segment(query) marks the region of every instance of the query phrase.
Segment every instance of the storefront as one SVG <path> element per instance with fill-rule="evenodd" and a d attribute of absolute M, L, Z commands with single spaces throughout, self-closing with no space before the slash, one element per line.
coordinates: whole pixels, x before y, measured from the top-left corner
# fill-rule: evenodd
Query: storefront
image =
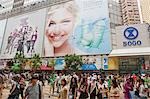
<path fill-rule="evenodd" d="M 150 63 L 146 64 L 147 60 L 149 63 L 150 57 L 150 56 L 130 56 L 128 57 L 119 57 L 119 67 L 120 73 L 146 73 L 149 68 L 149 64 Z"/>

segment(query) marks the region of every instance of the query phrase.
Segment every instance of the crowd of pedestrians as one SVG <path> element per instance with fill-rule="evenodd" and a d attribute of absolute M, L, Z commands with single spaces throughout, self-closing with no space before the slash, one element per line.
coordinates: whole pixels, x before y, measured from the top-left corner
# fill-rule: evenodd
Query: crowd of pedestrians
<path fill-rule="evenodd" d="M 15 74 L 11 73 L 7 74 L 1 73 L 0 78 L 0 99 L 2 99 L 3 91 L 3 89 L 8 87 L 8 85 L 11 85 L 9 96 L 5 98 L 8 99 L 53 99 L 52 96 L 53 96 L 57 97 L 54 99 L 148 99 L 150 95 L 150 75 L 146 74 L 139 75 L 133 74 L 125 74 L 121 75 L 115 74 L 116 75 L 111 74 L 107 75 L 95 73 L 78 73 L 64 74 L 60 72 L 58 73 L 37 73 L 33 74 L 29 73 Z M 44 96 L 43 89 L 48 87 L 43 87 L 47 84 L 48 84 L 50 89 L 49 90 L 49 96 L 48 98 L 44 98 Z"/>
<path fill-rule="evenodd" d="M 150 87 L 150 76 L 144 74 L 139 76 L 134 74 L 130 75 L 121 75 L 123 76 L 116 75 L 107 75 L 107 76 L 99 74 L 93 73 L 89 74 L 83 74 L 77 75 L 74 73 L 75 74 L 64 76 L 66 75 L 62 75 L 62 73 L 59 73 L 59 74 L 56 78 L 54 86 L 50 87 L 54 89 L 56 84 L 57 91 L 59 94 L 60 95 L 59 99 L 148 99 L 149 95 Z M 66 97 L 64 98 L 60 96 L 62 96 Z M 60 82 L 61 80 L 61 84 Z M 63 86 L 60 86 L 61 85 Z"/>

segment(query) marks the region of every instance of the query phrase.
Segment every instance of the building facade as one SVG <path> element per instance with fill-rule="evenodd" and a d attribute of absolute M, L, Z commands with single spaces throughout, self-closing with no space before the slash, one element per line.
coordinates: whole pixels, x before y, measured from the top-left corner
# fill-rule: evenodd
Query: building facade
<path fill-rule="evenodd" d="M 123 23 L 124 25 L 133 24 L 137 24 L 141 23 L 141 21 L 139 9 L 138 1 L 136 0 L 120 0 L 122 15 Z"/>
<path fill-rule="evenodd" d="M 113 50 L 109 56 L 112 58 L 117 58 L 116 62 L 118 62 L 119 71 L 122 73 L 137 73 L 150 72 L 148 71 L 150 68 L 150 36 L 149 25 L 147 24 L 135 24 L 137 25 L 132 25 L 120 26 L 116 27 L 116 36 L 117 48 Z"/>
<path fill-rule="evenodd" d="M 144 23 L 150 23 L 150 16 L 149 18 L 150 14 L 150 0 L 140 0 L 140 5 L 141 9 L 142 17 Z"/>
<path fill-rule="evenodd" d="M 14 0 L 0 0 L 0 14 L 5 13 L 12 10 L 13 6 Z"/>
<path fill-rule="evenodd" d="M 115 27 L 118 26 L 123 25 L 122 17 L 121 13 L 121 9 L 120 2 L 119 0 L 107 0 L 109 1 L 109 5 L 108 6 L 109 10 L 110 24 L 111 34 L 112 48 L 115 49 L 116 47 L 117 42 L 115 41 L 116 37 Z"/>
<path fill-rule="evenodd" d="M 10 18 L 14 16 L 18 16 L 18 15 L 34 11 L 40 9 L 48 7 L 56 4 L 60 4 L 68 1 L 72 1 L 70 0 L 52 0 L 54 1 L 50 0 L 14 0 L 12 5 L 11 9 L 8 10 L 10 11 L 7 11 L 1 12 L 0 17 L 1 19 L 5 19 Z M 115 26 L 119 26 L 122 25 L 122 21 L 121 14 L 120 4 L 119 0 L 108 0 L 108 4 L 110 23 L 111 40 L 112 46 L 114 48 L 116 47 L 115 36 Z M 106 55 L 102 56 L 104 55 L 99 55 L 95 56 L 98 57 L 95 59 L 98 59 L 100 63 L 97 64 L 101 65 L 105 65 L 106 67 L 106 69 L 116 69 L 116 67 L 112 68 L 110 67 L 112 66 L 108 66 L 108 56 Z M 93 60 L 93 55 L 90 56 L 92 57 L 88 56 L 90 61 L 92 58 Z M 107 60 L 105 63 L 104 60 Z M 102 67 L 104 66 L 99 66 Z"/>

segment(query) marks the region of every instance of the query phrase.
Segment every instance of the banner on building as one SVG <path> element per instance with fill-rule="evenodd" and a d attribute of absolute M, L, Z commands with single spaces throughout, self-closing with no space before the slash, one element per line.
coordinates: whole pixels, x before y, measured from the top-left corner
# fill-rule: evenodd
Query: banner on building
<path fill-rule="evenodd" d="M 106 0 L 75 0 L 61 4 L 52 6 L 48 8 L 44 38 L 44 56 L 48 57 L 49 56 L 63 56 L 67 54 L 74 54 L 83 55 L 106 54 L 110 53 L 111 49 L 110 37 L 109 20 L 108 5 L 108 1 Z"/>
<path fill-rule="evenodd" d="M 7 23 L 6 30 L 4 38 L 3 43 L 1 54 L 1 57 L 6 58 L 12 58 L 14 57 L 16 53 L 23 53 L 26 57 L 30 57 L 34 54 L 39 54 L 41 55 L 43 43 L 43 38 L 44 28 L 46 13 L 46 9 L 43 9 L 33 12 L 21 15 L 15 17 L 9 18 Z"/>

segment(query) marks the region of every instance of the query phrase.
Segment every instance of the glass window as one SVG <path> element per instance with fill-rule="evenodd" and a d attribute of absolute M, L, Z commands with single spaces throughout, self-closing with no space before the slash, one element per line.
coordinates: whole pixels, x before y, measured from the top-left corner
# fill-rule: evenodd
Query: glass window
<path fill-rule="evenodd" d="M 0 13 L 5 13 L 3 12 L 11 11 L 13 7 L 13 4 L 14 0 L 0 0 L 0 5 L 1 3 L 0 9 Z"/>
<path fill-rule="evenodd" d="M 24 6 L 36 3 L 37 2 L 47 1 L 45 0 L 24 0 Z"/>
<path fill-rule="evenodd" d="M 116 26 L 114 23 L 110 23 L 110 27 L 114 29 L 115 29 L 115 25 Z"/>

